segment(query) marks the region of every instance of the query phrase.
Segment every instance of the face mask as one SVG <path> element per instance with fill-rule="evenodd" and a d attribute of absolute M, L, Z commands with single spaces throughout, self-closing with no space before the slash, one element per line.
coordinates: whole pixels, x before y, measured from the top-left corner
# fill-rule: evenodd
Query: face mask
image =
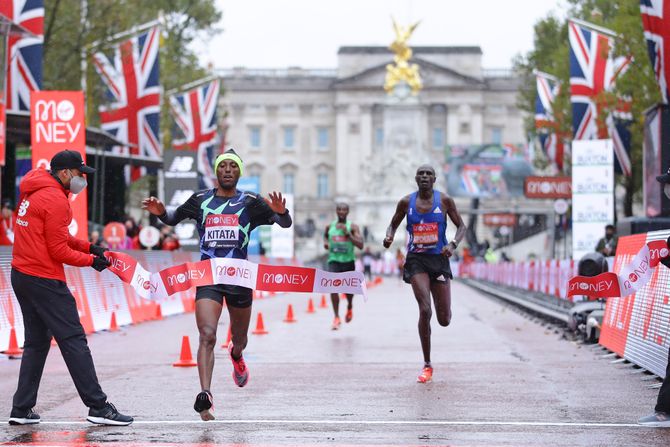
<path fill-rule="evenodd" d="M 87 182 L 86 178 L 78 176 L 74 176 L 70 170 L 71 177 L 70 186 L 70 191 L 74 194 L 78 194 L 82 192 L 86 187 L 87 186 Z"/>
<path fill-rule="evenodd" d="M 666 183 L 663 190 L 665 195 L 669 200 L 670 198 L 670 183 Z"/>

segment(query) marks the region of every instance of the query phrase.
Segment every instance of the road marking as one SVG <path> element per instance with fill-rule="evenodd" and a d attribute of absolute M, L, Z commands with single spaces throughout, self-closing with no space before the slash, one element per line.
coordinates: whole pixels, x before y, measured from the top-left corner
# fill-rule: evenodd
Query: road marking
<path fill-rule="evenodd" d="M 215 420 L 211 421 L 189 420 L 136 420 L 132 425 L 169 425 L 192 424 L 217 424 L 224 425 L 245 424 L 318 425 L 340 425 L 344 426 L 357 425 L 369 425 L 373 426 L 394 425 L 425 426 L 507 426 L 530 427 L 564 427 L 587 428 L 649 428 L 633 423 L 580 422 L 561 422 L 541 421 L 537 422 L 527 421 L 476 421 L 408 420 L 387 421 L 379 420 L 309 420 L 245 419 L 243 420 Z M 84 421 L 42 421 L 39 425 L 92 425 L 91 423 Z"/>

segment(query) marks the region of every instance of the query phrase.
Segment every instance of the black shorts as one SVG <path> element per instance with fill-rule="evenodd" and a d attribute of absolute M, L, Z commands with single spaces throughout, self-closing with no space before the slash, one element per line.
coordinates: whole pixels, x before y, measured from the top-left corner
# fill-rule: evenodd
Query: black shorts
<path fill-rule="evenodd" d="M 428 273 L 431 282 L 445 282 L 449 279 L 453 279 L 449 261 L 447 257 L 440 254 L 430 254 L 408 253 L 405 262 L 403 272 L 403 281 L 410 284 L 411 277 L 420 273 Z"/>
<path fill-rule="evenodd" d="M 327 271 L 337 273 L 347 272 L 351 271 L 355 271 L 355 261 L 345 262 L 337 262 L 331 261 L 327 263 Z"/>
<path fill-rule="evenodd" d="M 214 284 L 215 285 L 200 286 L 196 287 L 196 295 L 195 300 L 204 299 L 210 299 L 216 301 L 220 304 L 223 304 L 224 297 L 228 306 L 239 308 L 246 308 L 252 306 L 253 290 L 245 287 L 232 285 Z"/>

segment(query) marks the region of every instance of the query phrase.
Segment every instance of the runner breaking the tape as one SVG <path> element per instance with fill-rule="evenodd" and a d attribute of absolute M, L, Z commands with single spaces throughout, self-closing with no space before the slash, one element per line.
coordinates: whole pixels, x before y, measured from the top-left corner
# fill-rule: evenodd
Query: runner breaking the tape
<path fill-rule="evenodd" d="M 411 285 L 420 310 L 418 327 L 424 359 L 424 368 L 416 381 L 424 383 L 432 380 L 433 369 L 430 356 L 431 346 L 431 332 L 430 321 L 432 316 L 431 295 L 433 299 L 438 322 L 442 326 L 449 326 L 451 318 L 450 280 L 453 279 L 448 258 L 452 256 L 465 234 L 466 228 L 452 198 L 432 188 L 436 180 L 435 170 L 430 165 L 422 165 L 417 169 L 415 179 L 418 186 L 418 191 L 404 197 L 399 201 L 383 242 L 384 248 L 389 248 L 393 241 L 395 233 L 402 221 L 406 216 L 409 241 L 403 272 L 403 280 Z M 458 228 L 453 241 L 447 243 L 446 236 L 447 215 Z"/>
<path fill-rule="evenodd" d="M 258 226 L 276 223 L 285 228 L 291 227 L 292 221 L 281 193 L 274 192 L 269 195 L 270 199 L 265 199 L 254 193 L 237 190 L 236 186 L 243 171 L 243 162 L 233 149 L 229 149 L 215 159 L 214 170 L 219 184 L 216 188 L 200 191 L 192 195 L 185 203 L 169 213 L 162 202 L 153 196 L 142 201 L 142 207 L 169 225 L 175 225 L 185 219 L 194 219 L 199 231 L 201 259 L 220 258 L 246 259 L 250 234 Z M 252 290 L 241 286 L 223 285 L 197 286 L 196 293 L 196 320 L 199 332 L 199 345 L 197 355 L 198 370 L 202 391 L 197 395 L 194 407 L 204 421 L 214 419 L 212 394 L 210 390 L 213 369 L 217 327 L 225 297 L 230 319 L 232 340 L 228 348 L 233 367 L 233 380 L 241 388 L 249 381 L 249 372 L 241 353 L 247 345 L 247 335 L 251 316 Z"/>
<path fill-rule="evenodd" d="M 363 238 L 358 226 L 347 220 L 349 209 L 348 203 L 338 203 L 336 206 L 337 219 L 333 220 L 330 225 L 326 227 L 324 234 L 324 248 L 328 250 L 328 261 L 327 270 L 336 273 L 346 272 L 355 270 L 355 260 L 354 247 L 363 248 Z M 331 293 L 331 299 L 334 313 L 333 330 L 339 329 L 341 322 L 339 315 L 339 304 L 340 298 L 338 293 Z M 346 294 L 348 304 L 347 311 L 345 315 L 345 320 L 348 324 L 353 319 L 353 294 Z"/>

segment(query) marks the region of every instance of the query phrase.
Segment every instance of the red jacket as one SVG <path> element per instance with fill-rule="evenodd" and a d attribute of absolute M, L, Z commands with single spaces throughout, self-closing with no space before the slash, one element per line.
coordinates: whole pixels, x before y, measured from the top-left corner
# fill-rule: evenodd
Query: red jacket
<path fill-rule="evenodd" d="M 19 205 L 16 214 L 12 267 L 18 271 L 28 275 L 65 281 L 63 263 L 80 267 L 92 265 L 93 257 L 89 254 L 90 242 L 71 237 L 68 227 L 72 219 L 72 212 L 68 198 L 69 192 L 45 169 L 36 169 L 29 172 L 20 183 Z"/>

